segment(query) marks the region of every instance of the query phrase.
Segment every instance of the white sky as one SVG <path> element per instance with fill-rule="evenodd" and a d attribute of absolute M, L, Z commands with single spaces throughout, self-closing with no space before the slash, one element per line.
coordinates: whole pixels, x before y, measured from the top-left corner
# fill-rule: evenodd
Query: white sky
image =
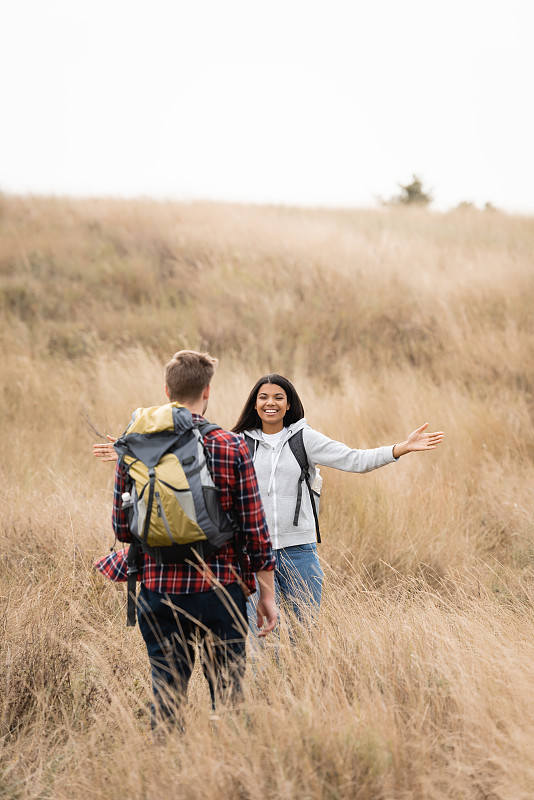
<path fill-rule="evenodd" d="M 506 211 L 534 214 L 534 0 L 326 0 L 271 0 L 261 3 L 251 0 L 5 0 L 0 15 L 0 188 L 3 192 L 164 197 L 307 205 L 374 206 L 377 196 L 390 197 L 416 173 L 435 196 L 434 208 L 447 209 L 466 199 L 482 206 L 487 200 Z"/>

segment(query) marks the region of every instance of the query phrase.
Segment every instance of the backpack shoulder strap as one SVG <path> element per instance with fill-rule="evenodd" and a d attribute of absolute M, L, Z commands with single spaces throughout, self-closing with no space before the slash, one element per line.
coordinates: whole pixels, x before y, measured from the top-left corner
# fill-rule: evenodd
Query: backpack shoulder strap
<path fill-rule="evenodd" d="M 255 439 L 245 433 L 244 436 L 247 445 L 252 459 L 254 459 L 258 443 Z"/>
<path fill-rule="evenodd" d="M 211 423 L 205 420 L 203 422 L 196 424 L 196 426 L 200 432 L 203 437 L 208 433 L 215 430 L 222 430 L 221 426 L 217 425 L 218 424 Z"/>
<path fill-rule="evenodd" d="M 300 428 L 289 440 L 289 445 L 301 469 L 308 471 L 308 460 L 303 441 L 303 432 Z"/>
<path fill-rule="evenodd" d="M 243 552 L 245 545 L 242 532 L 240 527 L 235 509 L 231 508 L 226 512 L 234 531 L 234 535 L 236 539 L 237 558 L 240 566 L 242 575 L 245 575 L 245 563 L 243 557 Z M 218 430 L 224 430 L 221 426 L 205 420 L 196 425 L 203 439 L 208 432 Z M 204 449 L 208 468 L 212 473 L 211 458 L 211 454 L 204 443 Z"/>
<path fill-rule="evenodd" d="M 289 445 L 301 469 L 301 475 L 298 482 L 297 499 L 294 518 L 293 525 L 297 527 L 302 500 L 302 484 L 306 483 L 310 498 L 314 517 L 317 539 L 317 543 L 321 542 L 319 523 L 315 501 L 309 478 L 309 465 L 307 456 L 303 441 L 303 430 L 299 429 L 289 440 Z"/>

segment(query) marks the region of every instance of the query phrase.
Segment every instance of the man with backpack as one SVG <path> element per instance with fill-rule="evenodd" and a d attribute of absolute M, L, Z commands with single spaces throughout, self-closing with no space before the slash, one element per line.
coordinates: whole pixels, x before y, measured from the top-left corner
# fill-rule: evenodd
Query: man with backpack
<path fill-rule="evenodd" d="M 181 707 L 194 664 L 197 643 L 201 644 L 202 666 L 209 685 L 213 708 L 218 699 L 234 701 L 239 697 L 245 668 L 247 624 L 247 595 L 256 591 L 255 574 L 259 586 L 258 619 L 261 637 L 269 634 L 276 626 L 277 612 L 274 596 L 274 558 L 254 468 L 246 442 L 240 437 L 204 421 L 217 360 L 207 354 L 186 350 L 177 352 L 165 367 L 165 390 L 170 402 L 167 406 L 137 410 L 124 435 L 114 445 L 117 455 L 112 522 L 118 540 L 132 543 L 128 554 L 122 549 L 99 560 L 95 566 L 111 580 L 128 581 L 130 606 L 135 593 L 135 581 L 140 581 L 137 616 L 151 665 L 154 697 L 153 722 L 174 718 Z M 135 624 L 135 618 L 130 615 L 129 624 Z"/>

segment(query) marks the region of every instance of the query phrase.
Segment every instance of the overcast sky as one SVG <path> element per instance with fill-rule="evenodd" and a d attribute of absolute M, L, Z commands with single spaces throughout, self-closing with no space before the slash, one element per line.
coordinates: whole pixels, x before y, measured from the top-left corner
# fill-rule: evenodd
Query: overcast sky
<path fill-rule="evenodd" d="M 366 207 L 376 205 L 376 196 L 390 197 L 416 173 L 435 197 L 434 208 L 448 209 L 465 200 L 481 206 L 488 201 L 509 212 L 534 213 L 534 0 L 401 0 L 329 1 L 181 0 L 5 0 L 0 15 L 0 188 L 3 192 L 162 197 L 284 204 Z"/>

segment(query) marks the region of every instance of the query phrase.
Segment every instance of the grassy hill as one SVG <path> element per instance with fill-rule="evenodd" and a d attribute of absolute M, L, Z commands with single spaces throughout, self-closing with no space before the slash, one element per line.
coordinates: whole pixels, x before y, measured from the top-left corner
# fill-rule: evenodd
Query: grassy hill
<path fill-rule="evenodd" d="M 0 797 L 21 800 L 43 798 L 199 798 L 216 791 L 218 796 L 383 800 L 401 798 L 526 800 L 534 795 L 533 565 L 534 435 L 534 219 L 466 209 L 442 215 L 411 208 L 351 211 L 94 199 L 4 197 L 0 198 L 1 433 L 0 650 L 6 667 L 0 677 Z M 139 632 L 125 628 L 125 587 L 108 584 L 90 568 L 95 558 L 109 550 L 112 469 L 93 460 L 91 444 L 103 433 L 122 433 L 134 407 L 163 402 L 163 366 L 174 351 L 186 347 L 207 350 L 220 359 L 207 417 L 231 428 L 256 378 L 268 371 L 282 372 L 296 384 L 312 426 L 357 448 L 394 443 L 425 421 L 447 435 L 439 451 L 411 456 L 369 475 L 348 475 L 325 469 L 321 518 L 326 579 L 320 622 L 292 649 L 283 630 L 279 663 L 266 651 L 255 674 L 249 670 L 244 708 L 211 720 L 203 678 L 197 670 L 191 685 L 187 732 L 158 745 L 151 740 L 146 709 L 150 694 L 147 660 Z"/>

